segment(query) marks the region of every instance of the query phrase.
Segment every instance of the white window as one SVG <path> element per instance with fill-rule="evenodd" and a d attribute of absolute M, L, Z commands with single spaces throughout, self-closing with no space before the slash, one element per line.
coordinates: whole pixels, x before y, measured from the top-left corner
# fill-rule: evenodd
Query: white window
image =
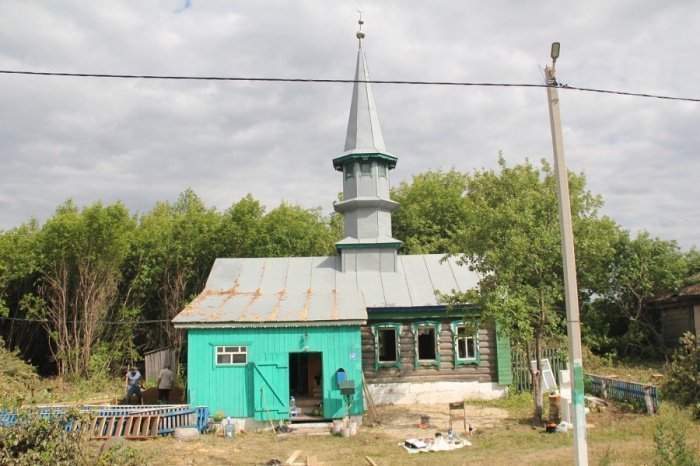
<path fill-rule="evenodd" d="M 387 166 L 383 163 L 379 163 L 378 166 L 379 177 L 384 178 L 388 177 L 387 176 Z"/>
<path fill-rule="evenodd" d="M 215 360 L 217 365 L 245 365 L 247 362 L 247 346 L 216 346 Z"/>
<path fill-rule="evenodd" d="M 353 167 L 355 166 L 352 164 L 345 164 L 344 167 L 345 178 L 346 180 L 354 178 Z"/>
<path fill-rule="evenodd" d="M 473 360 L 477 360 L 477 339 L 475 334 L 468 334 L 465 326 L 458 326 L 457 329 L 456 343 L 457 349 L 457 360 L 462 361 Z"/>
<path fill-rule="evenodd" d="M 454 337 L 454 366 L 467 365 L 480 365 L 480 355 L 478 322 L 464 322 L 458 321 L 452 323 L 452 329 Z"/>

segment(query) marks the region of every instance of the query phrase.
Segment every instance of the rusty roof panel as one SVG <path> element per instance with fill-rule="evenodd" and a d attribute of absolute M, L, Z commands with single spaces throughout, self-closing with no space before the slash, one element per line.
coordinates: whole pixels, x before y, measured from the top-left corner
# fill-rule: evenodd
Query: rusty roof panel
<path fill-rule="evenodd" d="M 339 256 L 321 257 L 249 259 L 217 259 L 212 269 L 205 290 L 182 311 L 173 321 L 176 325 L 226 323 L 231 325 L 258 324 L 302 325 L 317 322 L 326 325 L 342 325 L 351 322 L 360 322 L 367 319 L 367 308 L 393 308 L 440 305 L 435 290 L 447 293 L 454 289 L 464 291 L 477 285 L 477 276 L 466 267 L 457 265 L 454 257 L 441 263 L 442 255 L 422 255 L 418 256 L 399 256 L 397 272 L 384 273 L 374 272 L 341 272 Z"/>

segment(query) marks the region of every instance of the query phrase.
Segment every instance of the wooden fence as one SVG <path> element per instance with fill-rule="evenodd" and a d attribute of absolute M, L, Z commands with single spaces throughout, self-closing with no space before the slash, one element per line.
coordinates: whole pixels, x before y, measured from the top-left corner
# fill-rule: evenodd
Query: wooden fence
<path fill-rule="evenodd" d="M 652 414 L 658 411 L 659 403 L 658 391 L 656 386 L 636 383 L 590 374 L 585 374 L 584 378 L 586 391 L 594 393 L 603 398 L 632 403 L 646 407 L 647 412 Z"/>
<path fill-rule="evenodd" d="M 516 392 L 530 391 L 532 387 L 532 383 L 529 368 L 530 361 L 535 359 L 534 349 L 529 355 L 522 349 L 512 348 L 511 355 L 513 381 L 512 383 Z M 548 348 L 543 350 L 541 358 L 549 360 L 555 380 L 559 385 L 559 370 L 564 370 L 566 367 L 567 359 L 566 350 L 559 348 Z"/>

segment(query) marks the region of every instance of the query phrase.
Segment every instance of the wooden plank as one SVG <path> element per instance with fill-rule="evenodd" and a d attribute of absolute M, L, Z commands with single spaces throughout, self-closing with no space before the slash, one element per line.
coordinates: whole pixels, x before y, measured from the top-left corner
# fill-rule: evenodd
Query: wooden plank
<path fill-rule="evenodd" d="M 285 462 L 286 465 L 292 465 L 294 462 L 302 452 L 302 450 L 294 450 L 287 460 Z"/>
<path fill-rule="evenodd" d="M 123 434 L 124 437 L 127 437 L 131 435 L 132 428 L 134 420 L 135 419 L 131 416 L 127 416 L 126 419 L 126 423 Z"/>
<path fill-rule="evenodd" d="M 119 436 L 119 437 L 123 436 L 124 421 L 124 417 L 119 415 L 118 419 L 114 433 L 115 436 Z"/>
<path fill-rule="evenodd" d="M 378 466 L 377 463 L 368 456 L 365 456 L 365 459 L 370 466 Z"/>

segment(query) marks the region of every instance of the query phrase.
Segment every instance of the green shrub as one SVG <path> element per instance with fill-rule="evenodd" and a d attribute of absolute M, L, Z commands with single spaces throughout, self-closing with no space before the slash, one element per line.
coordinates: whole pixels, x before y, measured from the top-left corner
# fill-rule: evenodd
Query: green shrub
<path fill-rule="evenodd" d="M 80 429 L 69 431 L 64 428 L 69 423 L 76 423 L 77 426 L 84 425 L 89 421 L 89 416 L 74 410 L 48 418 L 42 418 L 36 409 L 19 411 L 17 422 L 12 427 L 0 427 L 0 465 L 31 466 L 37 465 L 104 466 L 110 465 L 139 466 L 147 463 L 145 456 L 141 451 L 121 444 L 120 439 L 112 444 L 90 442 L 84 438 L 83 433 Z M 101 447 L 95 454 L 95 446 Z"/>
<path fill-rule="evenodd" d="M 40 389 L 40 379 L 36 372 L 35 368 L 21 359 L 18 350 L 12 351 L 8 351 L 5 347 L 4 341 L 0 337 L 0 407 L 18 406 L 29 399 L 35 390 Z"/>
<path fill-rule="evenodd" d="M 654 435 L 655 449 L 654 465 L 659 466 L 699 466 L 700 462 L 695 459 L 695 455 L 692 449 L 687 444 L 687 426 L 682 420 L 677 418 L 666 417 L 661 419 L 657 422 Z"/>
<path fill-rule="evenodd" d="M 13 426 L 0 428 L 0 464 L 25 465 L 38 465 L 42 464 L 65 465 L 86 464 L 83 455 L 80 431 L 67 431 L 64 427 L 66 422 L 79 422 L 82 418 L 78 412 L 69 411 L 62 416 L 43 420 L 37 410 L 24 410 L 19 413 L 17 421 Z"/>
<path fill-rule="evenodd" d="M 700 345 L 697 344 L 695 336 L 688 332 L 680 338 L 680 347 L 674 352 L 671 365 L 665 382 L 662 387 L 662 391 L 665 398 L 676 402 L 683 406 L 687 406 L 693 409 L 695 418 L 700 420 Z"/>

